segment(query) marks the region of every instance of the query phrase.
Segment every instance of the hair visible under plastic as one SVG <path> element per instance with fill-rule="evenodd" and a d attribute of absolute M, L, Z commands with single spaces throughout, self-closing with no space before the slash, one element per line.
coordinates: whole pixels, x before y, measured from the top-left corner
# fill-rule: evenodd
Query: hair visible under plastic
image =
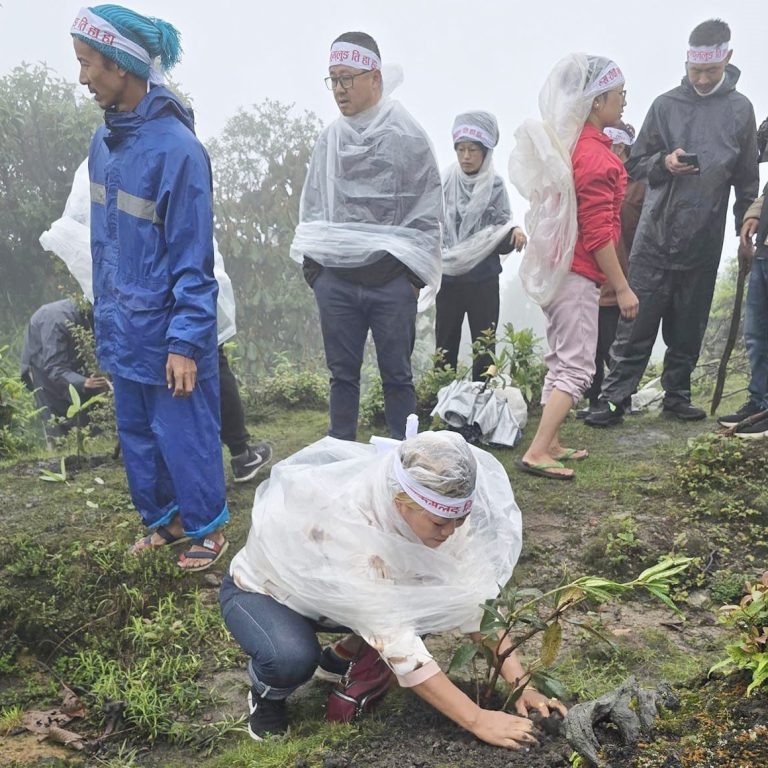
<path fill-rule="evenodd" d="M 326 128 L 317 141 L 301 196 L 300 219 L 290 251 L 291 258 L 300 263 L 307 256 L 327 267 L 360 267 L 375 262 L 385 252 L 390 253 L 415 273 L 428 286 L 420 298 L 419 310 L 426 309 L 434 299 L 441 278 L 440 243 L 443 212 L 441 181 L 432 146 L 425 132 L 400 103 L 385 96 L 402 80 L 402 71 L 390 65 L 382 69 L 384 96 L 378 104 L 358 115 L 338 118 Z"/>
<path fill-rule="evenodd" d="M 510 577 L 521 549 L 521 518 L 505 470 L 491 454 L 470 446 L 455 432 L 422 433 L 382 456 L 371 446 L 326 437 L 274 466 L 270 478 L 257 489 L 247 544 L 234 558 L 230 572 L 241 589 L 265 592 L 305 616 L 345 626 L 382 648 L 400 637 L 442 631 L 469 625 L 479 628 L 480 604 L 496 595 Z M 441 547 L 429 548 L 418 539 L 393 504 L 399 490 L 393 463 L 398 452 L 405 467 L 417 482 L 443 495 L 459 498 L 475 489 L 474 504 L 466 521 Z"/>
<path fill-rule="evenodd" d="M 573 52 L 558 62 L 548 77 L 539 95 L 541 121 L 527 120 L 515 132 L 516 144 L 509 159 L 509 177 L 522 196 L 531 202 L 525 218 L 528 242 L 519 273 L 523 286 L 530 297 L 542 306 L 548 305 L 557 295 L 570 269 L 578 233 L 576 201 L 571 155 L 589 113 L 593 98 L 617 86 L 623 79 L 611 81 L 607 88 L 598 84 L 612 63 L 609 59 Z"/>
<path fill-rule="evenodd" d="M 51 224 L 49 229 L 40 236 L 39 241 L 44 250 L 52 252 L 62 260 L 78 283 L 86 298 L 93 304 L 92 266 L 90 236 L 90 224 L 91 190 L 88 171 L 88 161 L 86 158 L 77 169 L 62 217 Z M 214 237 L 214 275 L 219 286 L 217 311 L 218 344 L 222 344 L 236 334 L 235 314 L 235 300 L 231 280 L 225 270 L 223 258 Z"/>

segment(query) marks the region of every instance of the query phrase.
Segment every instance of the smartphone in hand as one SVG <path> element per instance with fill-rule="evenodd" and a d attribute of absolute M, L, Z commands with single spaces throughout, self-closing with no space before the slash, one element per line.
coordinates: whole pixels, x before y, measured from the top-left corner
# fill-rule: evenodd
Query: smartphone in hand
<path fill-rule="evenodd" d="M 677 156 L 677 161 L 682 164 L 688 165 L 697 168 L 695 169 L 700 169 L 699 160 L 697 154 L 682 154 Z"/>

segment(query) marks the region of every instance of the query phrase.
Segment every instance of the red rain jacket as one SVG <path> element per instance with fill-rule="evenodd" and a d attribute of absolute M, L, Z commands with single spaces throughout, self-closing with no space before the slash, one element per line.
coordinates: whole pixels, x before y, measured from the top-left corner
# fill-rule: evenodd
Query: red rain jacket
<path fill-rule="evenodd" d="M 621 208 L 627 184 L 627 174 L 621 161 L 611 150 L 611 139 L 588 122 L 582 131 L 572 154 L 572 161 L 577 201 L 578 233 L 571 270 L 601 285 L 605 282 L 606 278 L 595 260 L 594 252 L 611 242 L 618 244 L 621 234 Z"/>

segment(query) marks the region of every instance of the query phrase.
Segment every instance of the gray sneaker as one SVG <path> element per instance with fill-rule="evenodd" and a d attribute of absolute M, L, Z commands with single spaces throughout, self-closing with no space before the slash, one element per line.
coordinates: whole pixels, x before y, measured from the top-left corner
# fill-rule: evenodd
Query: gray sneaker
<path fill-rule="evenodd" d="M 242 483 L 252 480 L 261 469 L 270 463 L 272 459 L 272 448 L 267 442 L 260 442 L 252 446 L 249 446 L 245 452 L 231 458 L 231 465 L 235 483 Z"/>

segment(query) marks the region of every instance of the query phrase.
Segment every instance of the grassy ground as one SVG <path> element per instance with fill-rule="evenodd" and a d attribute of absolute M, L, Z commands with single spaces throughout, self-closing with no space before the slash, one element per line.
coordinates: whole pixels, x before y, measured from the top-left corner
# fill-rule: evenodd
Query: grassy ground
<path fill-rule="evenodd" d="M 137 562 L 124 553 L 141 531 L 127 493 L 122 466 L 114 461 L 70 474 L 66 482 L 41 482 L 40 468 L 56 469 L 55 455 L 42 454 L 0 467 L 0 514 L 4 544 L 0 552 L 0 765 L 182 766 L 193 760 L 200 767 L 384 766 L 392 735 L 417 753 L 422 742 L 410 741 L 409 722 L 423 714 L 411 694 L 393 690 L 376 714 L 355 726 L 331 727 L 321 719 L 326 687 L 312 683 L 302 689 L 291 711 L 292 738 L 278 742 L 256 745 L 240 732 L 247 685 L 241 655 L 228 638 L 219 618 L 216 596 L 222 569 L 206 575 L 179 575 L 170 552 L 153 553 Z M 723 654 L 724 632 L 714 624 L 716 607 L 737 597 L 742 579 L 768 567 L 768 498 L 764 489 L 765 447 L 732 442 L 725 451 L 695 439 L 715 426 L 712 422 L 681 424 L 652 414 L 628 418 L 622 428 L 593 431 L 573 419 L 565 427 L 563 444 L 590 449 L 590 458 L 576 465 L 578 479 L 568 484 L 523 475 L 513 466 L 522 450 L 494 452 L 508 469 L 524 521 L 524 549 L 514 578 L 522 585 L 544 587 L 587 572 L 628 579 L 666 554 L 686 554 L 697 559 L 676 590 L 682 614 L 647 601 L 592 608 L 580 617 L 599 626 L 612 642 L 611 646 L 571 627 L 555 670 L 574 702 L 602 694 L 632 672 L 650 684 L 664 678 L 680 685 L 695 679 Z M 94 742 L 112 728 L 97 752 L 86 756 L 16 733 L 14 718 L 25 710 L 59 706 L 62 683 L 76 690 L 88 710 L 87 718 L 68 725 Z M 295 409 L 276 412 L 253 428 L 254 435 L 271 440 L 278 460 L 324 434 L 326 422 L 324 411 Z M 427 721 L 420 766 L 496 765 L 494 756 L 436 719 Z M 254 486 L 229 484 L 232 521 L 227 530 L 234 554 L 246 539 Z M 682 749 L 674 718 L 638 766 L 699 765 L 693 762 L 664 763 Z M 694 732 L 689 753 L 705 748 L 709 730 L 701 718 L 699 742 L 692 727 L 700 701 L 693 686 L 684 713 Z M 447 661 L 458 638 L 444 637 L 429 640 L 438 659 Z M 740 701 L 744 690 L 734 684 L 719 691 Z M 90 451 L 109 455 L 111 444 L 93 444 Z M 510 754 L 505 765 L 534 765 Z M 463 743 L 466 752 L 452 756 L 454 745 Z M 614 765 L 634 765 L 630 756 Z M 525 430 L 530 440 L 536 421 Z"/>

